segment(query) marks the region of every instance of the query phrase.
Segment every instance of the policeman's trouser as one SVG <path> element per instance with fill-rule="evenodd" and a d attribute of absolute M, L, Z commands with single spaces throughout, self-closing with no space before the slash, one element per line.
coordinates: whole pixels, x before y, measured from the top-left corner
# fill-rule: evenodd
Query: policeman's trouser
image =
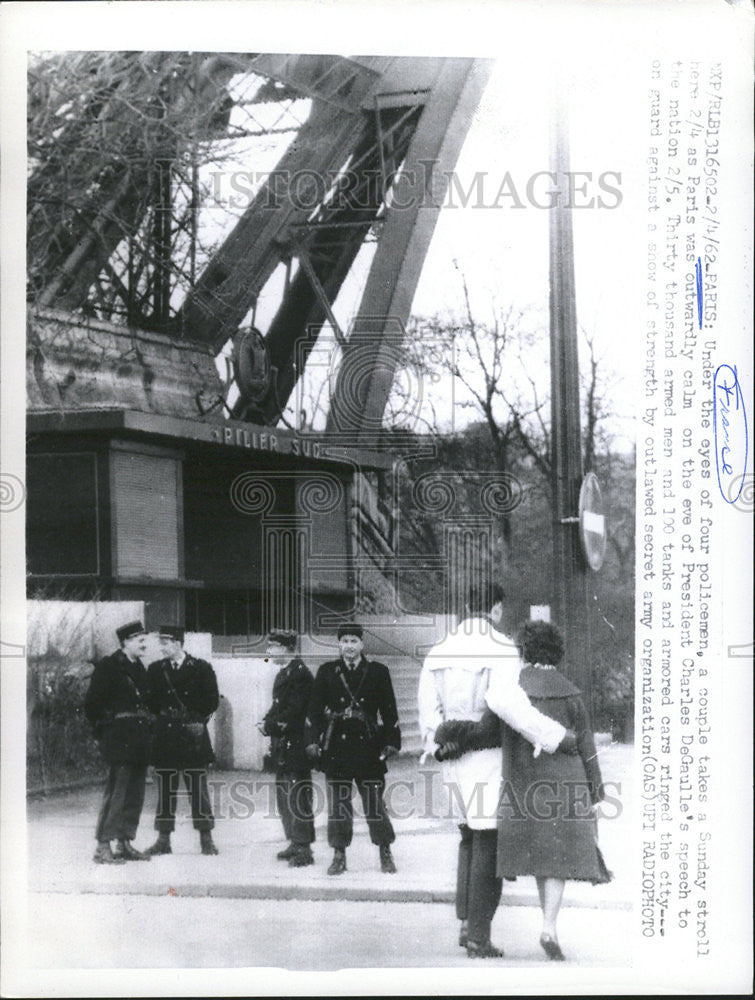
<path fill-rule="evenodd" d="M 385 778 L 379 777 L 366 779 L 334 778 L 327 777 L 328 808 L 328 844 L 334 848 L 344 849 L 351 844 L 353 833 L 352 782 L 355 782 L 360 795 L 372 843 L 379 846 L 394 843 L 395 835 L 390 819 L 387 814 L 383 797 Z"/>
<path fill-rule="evenodd" d="M 472 830 L 465 824 L 460 824 L 461 840 L 459 846 L 457 875 L 456 914 L 459 919 L 467 921 L 468 937 L 478 943 L 484 943 L 490 939 L 491 925 L 501 897 L 502 881 L 496 874 L 497 846 L 497 830 Z"/>
<path fill-rule="evenodd" d="M 168 834 L 175 830 L 175 821 L 180 775 L 189 794 L 194 828 L 199 831 L 208 831 L 214 828 L 214 820 L 208 790 L 206 769 L 202 768 L 183 769 L 173 768 L 155 768 L 158 790 L 158 801 L 154 827 L 159 833 Z"/>
<path fill-rule="evenodd" d="M 146 765 L 126 763 L 111 765 L 103 795 L 102 803 L 97 822 L 95 835 L 98 841 L 109 841 L 115 839 L 133 839 L 136 834 L 145 795 Z"/>
<path fill-rule="evenodd" d="M 310 771 L 297 774 L 287 772 L 276 772 L 276 800 L 279 814 L 281 818 L 286 839 L 295 844 L 311 844 L 315 839 L 315 832 L 313 814 L 313 794 Z"/>

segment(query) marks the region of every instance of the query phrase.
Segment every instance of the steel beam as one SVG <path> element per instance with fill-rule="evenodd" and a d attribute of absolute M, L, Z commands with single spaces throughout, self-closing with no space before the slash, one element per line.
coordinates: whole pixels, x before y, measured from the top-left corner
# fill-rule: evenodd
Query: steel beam
<path fill-rule="evenodd" d="M 220 54 L 197 55 L 191 68 L 182 65 L 181 54 L 148 53 L 122 59 L 118 53 L 110 55 L 117 71 L 109 82 L 104 72 L 103 99 L 94 102 L 80 117 L 70 121 L 56 141 L 60 151 L 71 150 L 70 154 L 53 156 L 33 172 L 29 180 L 29 214 L 27 239 L 32 249 L 28 268 L 41 278 L 35 305 L 72 310 L 83 307 L 92 285 L 122 239 L 138 230 L 149 205 L 150 150 L 137 145 L 120 149 L 139 124 L 139 108 L 133 108 L 133 120 L 123 123 L 123 90 L 128 101 L 146 107 L 158 89 L 172 79 L 175 91 L 170 119 L 174 124 L 184 112 L 189 121 L 210 127 L 210 114 L 221 91 L 245 65 L 245 57 Z M 158 311 L 166 312 L 167 279 L 165 229 L 158 236 L 158 272 L 162 271 L 162 301 L 158 303 Z M 174 126 L 165 131 L 162 159 L 171 160 L 179 153 L 190 132 L 181 140 Z M 111 159 L 97 175 L 93 174 L 89 148 L 111 151 Z M 68 184 L 96 184 L 100 194 L 93 196 Z M 77 206 L 77 213 L 71 214 L 69 202 Z"/>
<path fill-rule="evenodd" d="M 441 207 L 443 194 L 434 187 L 454 167 L 473 116 L 494 65 L 488 60 L 448 58 L 441 61 L 403 165 L 403 171 L 396 183 L 376 253 L 340 369 L 328 419 L 328 430 L 359 439 L 378 435 L 399 358 L 395 330 L 406 324 L 423 264 Z"/>
<path fill-rule="evenodd" d="M 286 84 L 299 93 L 324 101 L 351 113 L 357 110 L 379 76 L 379 72 L 368 66 L 343 57 L 314 54 L 258 54 L 251 61 L 251 71 Z"/>
<path fill-rule="evenodd" d="M 327 178 L 329 172 L 336 174 L 358 143 L 366 124 L 363 117 L 324 102 L 314 102 L 309 118 L 300 130 L 290 148 L 210 262 L 179 311 L 176 324 L 185 337 L 211 345 L 217 351 L 234 334 L 265 283 L 286 253 L 292 227 L 306 222 L 314 207 L 293 187 L 305 178 Z"/>

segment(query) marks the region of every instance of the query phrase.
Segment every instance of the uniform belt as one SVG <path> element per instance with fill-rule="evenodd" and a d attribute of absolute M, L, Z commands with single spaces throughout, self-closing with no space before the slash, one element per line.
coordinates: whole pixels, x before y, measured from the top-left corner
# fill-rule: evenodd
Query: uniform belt
<path fill-rule="evenodd" d="M 359 721 L 365 722 L 369 721 L 369 717 L 363 710 L 348 708 L 346 710 L 338 712 L 336 711 L 329 711 L 329 717 L 336 719 L 348 719 L 353 718 Z"/>

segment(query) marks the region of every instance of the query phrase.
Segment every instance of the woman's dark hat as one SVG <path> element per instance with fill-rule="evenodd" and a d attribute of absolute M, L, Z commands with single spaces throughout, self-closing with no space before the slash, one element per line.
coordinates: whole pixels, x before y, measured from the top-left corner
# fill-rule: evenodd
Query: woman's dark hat
<path fill-rule="evenodd" d="M 337 633 L 338 640 L 347 635 L 354 636 L 362 640 L 363 636 L 363 630 L 362 626 L 355 623 L 350 623 L 339 626 Z"/>
<path fill-rule="evenodd" d="M 275 643 L 293 651 L 296 647 L 298 636 L 296 632 L 292 630 L 276 629 L 278 630 L 272 630 L 267 634 L 267 643 Z"/>
<path fill-rule="evenodd" d="M 122 643 L 128 639 L 145 633 L 145 629 L 141 621 L 133 621 L 116 629 L 116 635 L 120 643 Z"/>
<path fill-rule="evenodd" d="M 183 643 L 185 635 L 185 630 L 183 627 L 171 625 L 162 625 L 159 629 L 159 636 L 167 638 Z"/>

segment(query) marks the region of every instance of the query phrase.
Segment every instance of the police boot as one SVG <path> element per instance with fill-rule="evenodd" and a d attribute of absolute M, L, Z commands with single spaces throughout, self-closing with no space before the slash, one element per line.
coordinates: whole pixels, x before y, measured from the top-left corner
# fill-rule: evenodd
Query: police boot
<path fill-rule="evenodd" d="M 172 854 L 172 850 L 169 833 L 159 833 L 156 842 L 146 849 L 145 854 L 152 856 L 168 854 Z"/>
<path fill-rule="evenodd" d="M 102 841 L 98 843 L 96 851 L 93 857 L 94 862 L 98 864 L 125 864 L 125 858 L 121 857 L 117 857 L 113 854 L 109 841 Z"/>
<path fill-rule="evenodd" d="M 116 858 L 122 858 L 127 861 L 151 861 L 151 856 L 146 852 L 141 852 L 136 850 L 132 845 L 130 839 L 118 839 L 116 850 L 114 854 Z"/>
<path fill-rule="evenodd" d="M 277 859 L 283 861 L 289 861 L 293 858 L 295 851 L 295 846 L 292 841 L 286 848 L 278 852 L 276 856 Z"/>
<path fill-rule="evenodd" d="M 391 853 L 390 846 L 386 844 L 387 845 L 380 845 L 379 852 L 381 868 L 381 872 L 386 873 L 394 874 L 397 870 Z"/>
<path fill-rule="evenodd" d="M 288 863 L 290 867 L 303 867 L 314 864 L 314 858 L 310 847 L 306 844 L 296 844 L 294 847 L 294 852 Z"/>
<path fill-rule="evenodd" d="M 204 855 L 218 855 L 219 851 L 214 843 L 210 830 L 200 831 L 200 839 L 201 853 Z"/>
<path fill-rule="evenodd" d="M 334 857 L 327 871 L 327 875 L 339 875 L 347 870 L 345 849 L 336 848 L 334 852 Z"/>

